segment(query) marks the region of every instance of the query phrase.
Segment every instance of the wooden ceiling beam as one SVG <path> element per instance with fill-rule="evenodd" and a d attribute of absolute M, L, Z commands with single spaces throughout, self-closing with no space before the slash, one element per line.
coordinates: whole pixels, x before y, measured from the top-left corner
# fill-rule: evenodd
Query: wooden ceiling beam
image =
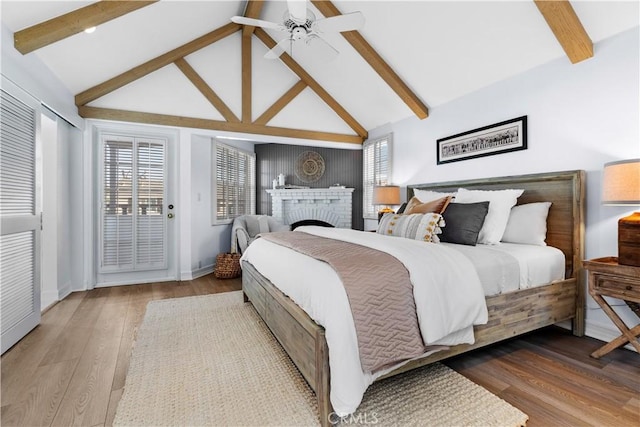
<path fill-rule="evenodd" d="M 241 24 L 229 23 L 188 43 L 144 63 L 76 95 L 75 102 L 77 106 L 81 106 L 101 97 L 155 71 L 211 44 L 234 33 L 242 28 Z"/>
<path fill-rule="evenodd" d="M 14 35 L 14 47 L 23 55 L 76 34 L 81 32 L 90 27 L 94 27 L 154 3 L 158 0 L 146 1 L 100 1 L 18 31 Z"/>
<path fill-rule="evenodd" d="M 274 127 L 243 123 L 234 123 L 204 119 L 140 112 L 84 106 L 79 106 L 78 110 L 80 117 L 87 118 L 131 122 L 189 128 L 217 130 L 230 132 L 277 136 L 295 138 L 361 144 L 365 140 L 360 136 L 325 132 Z"/>
<path fill-rule="evenodd" d="M 242 105 L 242 122 L 247 123 L 252 123 L 252 37 L 255 27 L 251 26 L 244 26 L 242 31 L 241 54 L 241 59 Z M 259 18 L 264 2 L 261 0 L 248 0 L 245 9 L 244 17 L 258 19 Z"/>
<path fill-rule="evenodd" d="M 308 86 L 304 81 L 300 80 L 293 86 L 269 108 L 257 119 L 252 123 L 258 125 L 265 125 L 283 109 L 287 105 L 299 94 Z"/>
<path fill-rule="evenodd" d="M 331 108 L 362 138 L 366 140 L 368 133 L 365 128 L 361 125 L 314 79 L 290 56 L 284 52 L 279 58 L 303 81 Z M 271 38 L 262 28 L 255 28 L 255 35 L 266 45 L 268 49 L 272 49 L 276 45 L 276 41 Z"/>
<path fill-rule="evenodd" d="M 264 2 L 263 0 L 248 0 L 246 6 L 244 16 L 248 18 L 258 19 L 260 16 Z M 243 35 L 246 33 L 253 34 L 255 27 L 249 26 L 245 26 L 243 30 Z"/>
<path fill-rule="evenodd" d="M 571 62 L 575 64 L 589 58 L 593 57 L 593 43 L 575 12 L 571 4 L 568 0 L 533 0 L 541 13 Z"/>
<path fill-rule="evenodd" d="M 369 64 L 414 113 L 418 118 L 423 119 L 428 117 L 428 108 L 422 101 L 404 82 L 397 74 L 382 58 L 364 38 L 358 31 L 349 31 L 340 33 Z M 341 15 L 341 13 L 331 1 L 325 0 L 310 0 L 326 18 Z"/>
<path fill-rule="evenodd" d="M 174 61 L 175 64 L 205 97 L 220 113 L 228 122 L 240 122 L 233 112 L 215 92 L 190 65 L 183 57 Z"/>
<path fill-rule="evenodd" d="M 242 123 L 252 123 L 252 32 L 243 32 L 241 46 L 241 71 L 242 91 L 241 95 L 242 99 Z"/>

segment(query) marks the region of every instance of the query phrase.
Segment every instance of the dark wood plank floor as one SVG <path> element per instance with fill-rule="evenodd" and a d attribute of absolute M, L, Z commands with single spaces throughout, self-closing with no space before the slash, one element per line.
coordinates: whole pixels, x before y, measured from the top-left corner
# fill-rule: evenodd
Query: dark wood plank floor
<path fill-rule="evenodd" d="M 47 311 L 38 327 L 1 357 L 1 425 L 8 426 L 66 425 L 98 426 L 111 424 L 117 404 L 122 394 L 135 332 L 142 320 L 147 303 L 152 300 L 240 290 L 240 279 L 218 280 L 209 275 L 192 281 L 159 283 L 96 289 L 91 291 L 74 293 Z M 576 338 L 560 328 L 548 328 L 538 332 L 462 356 L 446 362 L 451 367 L 527 413 L 530 417 L 529 426 L 567 426 L 572 425 L 625 426 L 640 426 L 640 355 L 627 350 L 616 350 L 600 360 L 590 359 L 589 354 L 600 345 L 599 341 L 587 338 Z"/>

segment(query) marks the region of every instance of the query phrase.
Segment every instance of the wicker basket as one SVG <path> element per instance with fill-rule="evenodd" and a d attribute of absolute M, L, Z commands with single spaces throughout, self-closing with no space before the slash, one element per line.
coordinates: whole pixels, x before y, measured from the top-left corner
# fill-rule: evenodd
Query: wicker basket
<path fill-rule="evenodd" d="M 220 279 L 229 279 L 239 277 L 241 274 L 240 262 L 239 262 L 241 255 L 236 253 L 222 253 L 216 256 L 216 263 L 214 269 L 214 277 Z"/>

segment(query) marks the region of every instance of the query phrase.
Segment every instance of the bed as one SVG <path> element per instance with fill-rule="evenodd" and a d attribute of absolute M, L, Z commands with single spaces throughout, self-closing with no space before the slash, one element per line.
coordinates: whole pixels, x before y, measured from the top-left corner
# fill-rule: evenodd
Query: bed
<path fill-rule="evenodd" d="M 425 189 L 442 192 L 454 191 L 460 187 L 470 189 L 497 190 L 511 188 L 524 189 L 524 193 L 518 198 L 518 204 L 546 201 L 552 203 L 547 220 L 547 244 L 560 250 L 564 256 L 564 279 L 542 286 L 505 292 L 485 298 L 489 318 L 486 324 L 473 327 L 476 341 L 472 344 L 462 344 L 412 360 L 377 377 L 376 380 L 399 374 L 406 371 L 562 321 L 571 320 L 573 333 L 580 336 L 584 333 L 584 289 L 580 262 L 583 258 L 584 210 L 584 171 L 569 171 L 529 175 L 427 184 L 407 187 L 407 201 L 412 197 L 415 189 Z M 331 384 L 329 350 L 324 328 L 320 326 L 302 309 L 272 283 L 250 262 L 242 260 L 244 301 L 250 301 L 316 394 L 320 423 L 327 426 L 332 407 L 330 400 Z"/>

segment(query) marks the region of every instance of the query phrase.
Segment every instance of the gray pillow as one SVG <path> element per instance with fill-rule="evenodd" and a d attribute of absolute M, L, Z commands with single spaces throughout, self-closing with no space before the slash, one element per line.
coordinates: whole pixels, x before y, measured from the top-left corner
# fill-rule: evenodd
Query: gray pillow
<path fill-rule="evenodd" d="M 438 236 L 441 242 L 455 243 L 459 244 L 475 246 L 477 244 L 479 232 L 482 227 L 489 208 L 489 201 L 474 203 L 450 203 L 442 215 L 445 221 L 445 225 L 442 229 L 442 233 Z"/>

